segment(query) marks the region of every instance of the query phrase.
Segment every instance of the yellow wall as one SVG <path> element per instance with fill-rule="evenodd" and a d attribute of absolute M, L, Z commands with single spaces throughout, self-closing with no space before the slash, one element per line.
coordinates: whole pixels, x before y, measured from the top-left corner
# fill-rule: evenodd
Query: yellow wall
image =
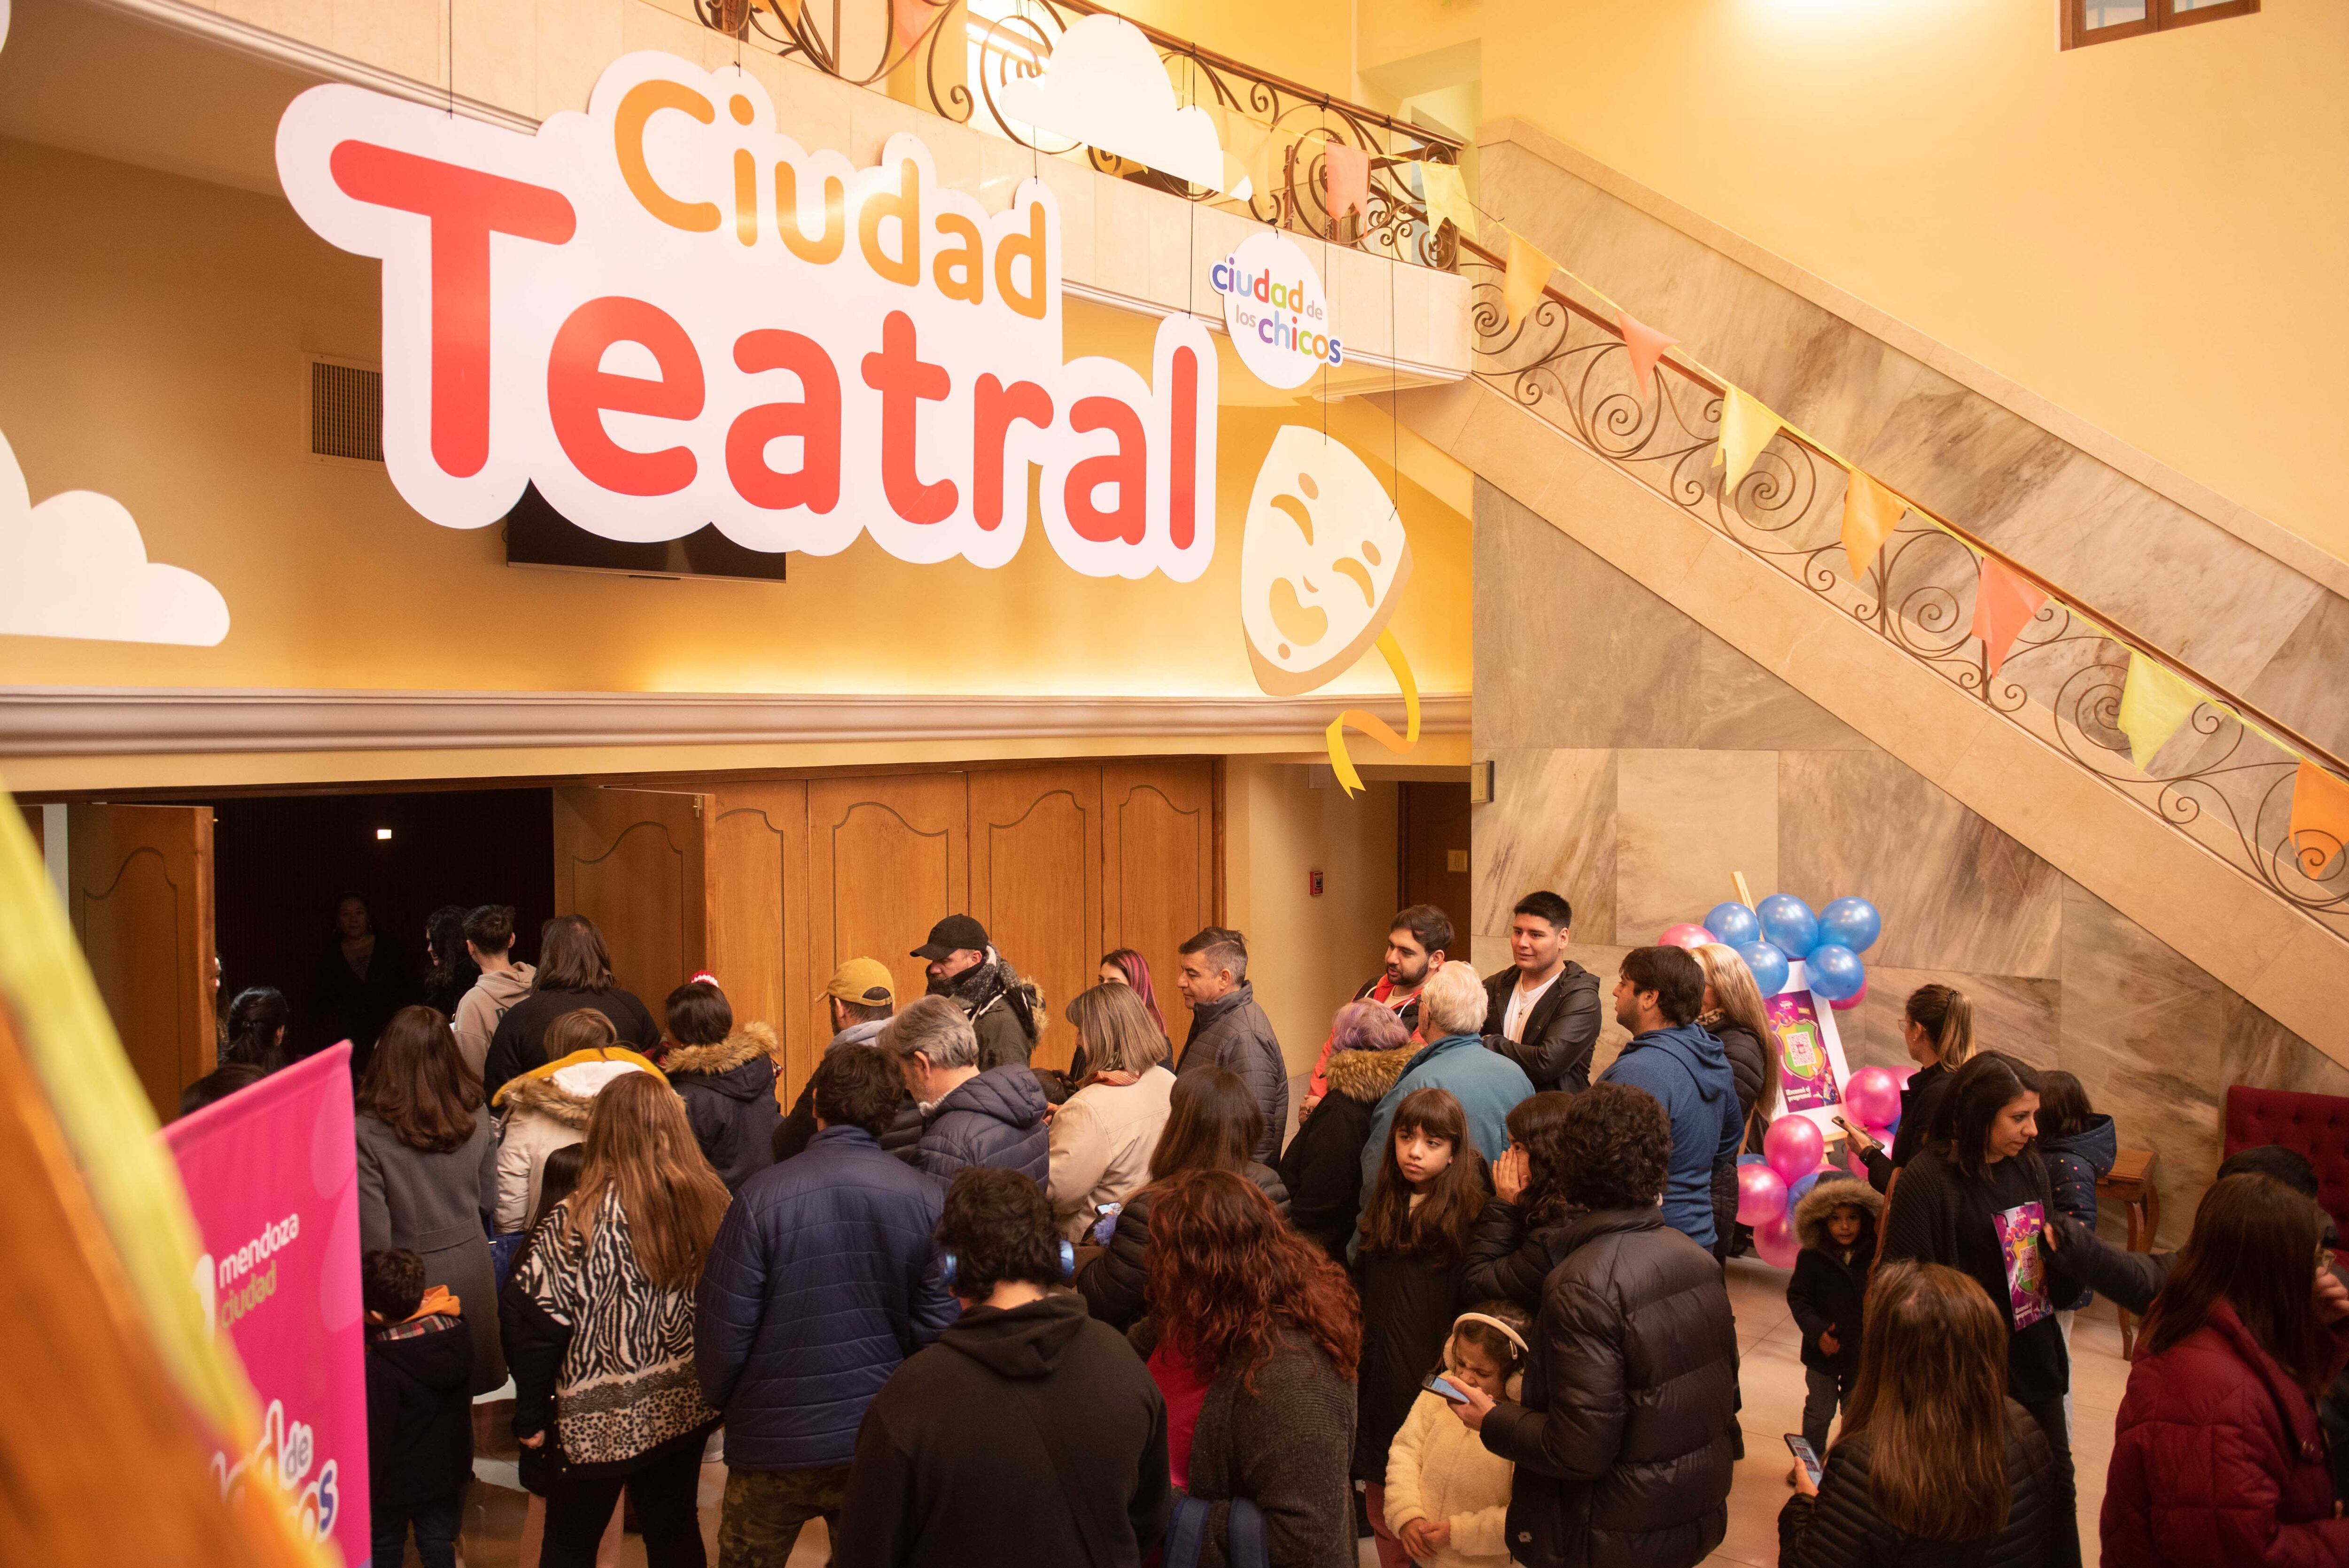
<path fill-rule="evenodd" d="M 1319 406 L 1226 407 L 1221 418 L 1220 545 L 1207 574 L 1195 584 L 1084 578 L 1063 566 L 1037 531 L 1004 569 L 900 563 L 865 541 L 830 559 L 793 553 L 786 585 L 655 581 L 506 568 L 496 530 L 443 530 L 407 510 L 379 467 L 320 463 L 307 455 L 305 352 L 378 358 L 378 263 L 332 250 L 279 200 L 16 141 L 0 142 L 0 421 L 37 500 L 73 488 L 117 497 L 139 520 L 150 558 L 202 573 L 226 595 L 233 629 L 218 648 L 185 648 L 0 635 L 0 683 L 212 686 L 1057 694 L 1255 694 L 1238 618 L 1238 543 L 1255 469 L 1281 422 L 1320 422 Z M 1426 691 L 1468 689 L 1468 521 L 1406 477 L 1402 501 L 1419 570 L 1393 622 Z M 1149 320 L 1071 303 L 1068 353 L 1112 353 L 1148 371 Z M 1392 436 L 1386 418 L 1357 406 L 1338 413 L 1339 426 L 1383 479 Z M 1392 693 L 1392 676 L 1373 659 L 1330 690 Z M 1228 387 L 1248 375 L 1225 346 L 1222 372 Z"/>
<path fill-rule="evenodd" d="M 1485 116 L 1526 118 L 1607 164 L 1774 251 L 2339 556 L 2349 557 L 2349 508 L 2339 500 L 2336 377 L 2349 356 L 2349 6 L 2333 0 L 2271 0 L 2263 13 L 2068 52 L 2057 49 L 2057 0 L 1359 0 L 1354 68 L 1371 77 L 1383 64 L 1481 39 Z M 1225 0 L 1166 1 L 1153 18 L 1230 50 L 1252 12 Z M 1314 85 L 1343 93 L 1349 74 L 1335 57 L 1316 61 Z"/>
<path fill-rule="evenodd" d="M 1374 779 L 1351 800 L 1332 783 L 1314 789 L 1305 765 L 1232 758 L 1225 772 L 1226 919 L 1248 937 L 1255 993 L 1275 1026 L 1292 1074 L 1309 1070 L 1328 1034 L 1332 1015 L 1381 965 L 1387 923 L 1397 906 L 1399 787 Z M 1317 899 L 1309 893 L 1308 872 L 1322 870 L 1326 891 Z"/>
<path fill-rule="evenodd" d="M 1126 0 L 1113 8 L 1124 15 L 1267 72 L 1343 98 L 1350 97 L 1353 18 L 1351 0 L 1299 0 L 1285 5 L 1265 5 L 1254 0 Z"/>

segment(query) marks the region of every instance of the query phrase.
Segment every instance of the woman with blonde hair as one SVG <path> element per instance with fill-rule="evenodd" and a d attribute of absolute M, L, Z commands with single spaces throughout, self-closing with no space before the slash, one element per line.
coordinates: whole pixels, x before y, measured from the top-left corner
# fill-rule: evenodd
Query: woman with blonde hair
<path fill-rule="evenodd" d="M 1773 1050 L 1763 1000 L 1749 967 L 1733 947 L 1713 942 L 1692 949 L 1706 977 L 1698 1025 L 1721 1041 L 1730 1063 L 1745 1134 L 1742 1148 L 1758 1148 L 1757 1112 L 1766 1120 L 1766 1108 L 1771 1102 Z M 1716 1171 L 1713 1191 L 1716 1256 L 1726 1261 L 1735 1239 L 1737 1193 L 1733 1164 Z"/>
<path fill-rule="evenodd" d="M 1050 1123 L 1048 1191 L 1060 1233 L 1071 1242 L 1084 1242 L 1104 1209 L 1120 1205 L 1149 1181 L 1149 1161 L 1168 1118 L 1174 1077 L 1164 1065 L 1170 1047 L 1133 987 L 1122 983 L 1102 983 L 1077 995 L 1064 1008 L 1092 1069 L 1080 1088 L 1055 1113 Z"/>
<path fill-rule="evenodd" d="M 2073 1469 L 2026 1409 L 2006 1396 L 2005 1323 L 1978 1283 L 1958 1270 L 1930 1264 L 1889 1263 L 1877 1270 L 1865 1311 L 1859 1367 L 1841 1432 L 1816 1486 L 1798 1465 L 1796 1491 L 1780 1514 L 1780 1562 L 1789 1568 L 1847 1568 L 1993 1563 L 2002 1568 L 2074 1568 L 2079 1562 Z"/>
<path fill-rule="evenodd" d="M 636 1506 L 650 1568 L 704 1568 L 696 1499 L 702 1450 L 720 1415 L 703 1399 L 694 1358 L 695 1286 L 730 1197 L 699 1150 L 681 1099 L 664 1081 L 648 1072 L 613 1080 L 595 1100 L 577 1187 L 555 1210 L 521 1264 L 505 1301 L 516 1387 L 514 1431 L 524 1447 L 541 1448 L 553 1428 L 566 1462 L 548 1498 L 543 1568 L 587 1568 L 623 1488 Z"/>
<path fill-rule="evenodd" d="M 1974 1055 L 1971 1002 L 1961 989 L 1930 982 L 1912 992 L 1904 1007 L 1901 1036 L 1909 1054 L 1920 1066 L 1901 1092 L 1902 1118 L 1889 1151 L 1858 1129 L 1846 1127 L 1851 1149 L 1864 1159 L 1871 1186 L 1889 1192 L 1893 1174 L 1924 1149 L 1941 1098 L 1954 1076 Z"/>

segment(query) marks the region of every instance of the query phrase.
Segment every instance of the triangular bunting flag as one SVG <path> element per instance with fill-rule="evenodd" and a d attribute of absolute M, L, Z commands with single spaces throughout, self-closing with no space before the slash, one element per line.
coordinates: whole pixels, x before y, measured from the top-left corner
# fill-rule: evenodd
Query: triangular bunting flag
<path fill-rule="evenodd" d="M 1870 564 L 1896 530 L 1907 509 L 1908 502 L 1857 468 L 1850 470 L 1842 519 L 1841 539 L 1855 581 L 1866 578 Z"/>
<path fill-rule="evenodd" d="M 1464 239 L 1475 240 L 1478 230 L 1475 209 L 1470 201 L 1461 172 L 1455 165 L 1424 162 L 1420 167 L 1431 232 L 1439 230 L 1444 222 L 1451 220 Z"/>
<path fill-rule="evenodd" d="M 1757 400 L 1733 386 L 1726 388 L 1719 429 L 1720 459 L 1727 464 L 1721 492 L 1725 497 L 1730 496 L 1752 468 L 1761 452 L 1783 427 L 1783 420 Z"/>
<path fill-rule="evenodd" d="M 1369 154 L 1365 150 L 1331 140 L 1322 146 L 1328 211 L 1332 220 L 1352 213 L 1366 214 L 1371 166 Z"/>
<path fill-rule="evenodd" d="M 2046 602 L 2045 593 L 1991 556 L 1982 558 L 1971 634 L 1983 640 L 1987 672 L 1996 676 L 2016 638 Z"/>
<path fill-rule="evenodd" d="M 1509 234 L 1508 254 L 1503 289 L 1503 297 L 1509 327 L 1514 328 L 1540 298 L 1551 274 L 1557 270 L 1556 263 L 1512 231 Z"/>
<path fill-rule="evenodd" d="M 909 48 L 917 44 L 939 8 L 929 0 L 892 0 L 892 6 L 895 36 L 900 46 Z"/>
<path fill-rule="evenodd" d="M 1680 341 L 1619 311 L 1618 325 L 1625 343 L 1638 395 L 1643 403 L 1651 395 L 1654 368 L 1665 349 Z"/>
<path fill-rule="evenodd" d="M 2349 843 L 2349 783 L 2304 758 L 2300 762 L 2295 778 L 2289 826 L 2299 870 L 2314 880 Z"/>
<path fill-rule="evenodd" d="M 2148 772 L 2156 755 L 2203 700 L 2201 692 L 2168 668 L 2132 649 L 2117 717 L 2118 727 L 2128 738 L 2133 760 L 2140 772 Z"/>

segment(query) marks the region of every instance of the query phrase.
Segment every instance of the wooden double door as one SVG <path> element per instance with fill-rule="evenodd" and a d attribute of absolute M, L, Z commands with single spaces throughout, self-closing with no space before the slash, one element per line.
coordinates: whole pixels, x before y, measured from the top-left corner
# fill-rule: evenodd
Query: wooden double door
<path fill-rule="evenodd" d="M 1072 994 L 1092 985 L 1103 953 L 1130 945 L 1149 959 L 1170 1031 L 1179 1045 L 1189 1020 L 1174 985 L 1177 944 L 1217 917 L 1216 797 L 1212 758 L 1171 758 L 715 782 L 698 789 L 566 788 L 554 791 L 556 909 L 590 915 L 606 933 L 618 980 L 657 1010 L 671 987 L 705 967 L 725 986 L 739 1018 L 769 1021 L 784 1042 L 786 1090 L 794 1095 L 831 1036 L 823 986 L 840 962 L 863 955 L 889 965 L 902 1003 L 924 993 L 924 964 L 909 954 L 944 914 L 967 912 L 985 924 L 1001 954 L 1044 990 L 1051 1020 L 1033 1058 L 1039 1066 L 1066 1067 L 1077 1042 L 1060 1011 Z"/>

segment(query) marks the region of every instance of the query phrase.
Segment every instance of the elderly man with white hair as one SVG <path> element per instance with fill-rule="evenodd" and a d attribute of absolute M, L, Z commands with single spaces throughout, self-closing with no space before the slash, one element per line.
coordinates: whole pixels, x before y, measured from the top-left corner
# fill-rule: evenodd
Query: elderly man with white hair
<path fill-rule="evenodd" d="M 1452 958 L 1428 977 L 1420 997 L 1421 1034 L 1427 1040 L 1375 1108 L 1361 1159 L 1363 1202 L 1367 1206 L 1398 1105 L 1413 1091 L 1435 1087 L 1451 1092 L 1464 1109 L 1470 1137 L 1491 1162 L 1509 1143 L 1505 1118 L 1512 1108 L 1536 1092 L 1532 1081 L 1517 1064 L 1486 1047 L 1481 1034 L 1488 1003 L 1482 978 L 1470 963 Z"/>
<path fill-rule="evenodd" d="M 917 1145 L 903 1153 L 915 1166 L 945 1182 L 970 1166 L 1018 1171 L 1042 1186 L 1049 1173 L 1048 1099 L 1033 1070 L 1020 1063 L 981 1068 L 979 1040 L 968 1016 L 948 997 L 923 997 L 898 1013 L 882 1030 L 875 1044 L 895 1058 L 926 1121 Z"/>

